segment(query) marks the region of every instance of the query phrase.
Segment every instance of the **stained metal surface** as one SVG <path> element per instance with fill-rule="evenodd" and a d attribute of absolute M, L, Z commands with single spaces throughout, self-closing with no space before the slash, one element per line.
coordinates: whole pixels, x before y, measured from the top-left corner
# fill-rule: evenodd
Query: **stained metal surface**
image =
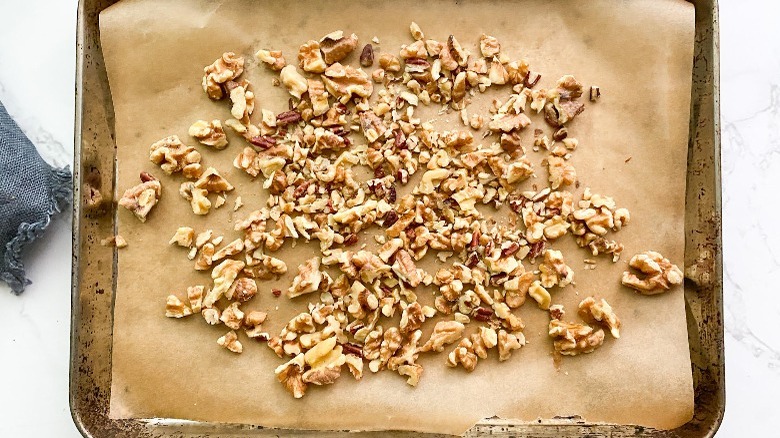
<path fill-rule="evenodd" d="M 100 236 L 113 235 L 114 226 L 114 203 L 115 149 L 113 126 L 113 108 L 100 45 L 98 14 L 117 0 L 80 0 L 78 11 L 75 158 L 74 181 L 72 294 L 70 404 L 74 422 L 83 434 L 90 437 L 206 437 L 302 435 L 326 437 L 341 436 L 342 432 L 284 431 L 244 425 L 171 421 L 115 420 L 108 418 L 111 378 L 112 317 L 115 283 L 115 249 L 99 245 Z M 696 34 L 688 163 L 686 206 L 685 295 L 695 395 L 695 415 L 690 422 L 673 431 L 662 431 L 628 425 L 594 425 L 567 418 L 544 421 L 537 424 L 520 424 L 498 419 L 485 420 L 469 431 L 468 436 L 601 437 L 708 437 L 714 435 L 721 421 L 725 406 L 721 219 L 719 79 L 719 42 L 717 0 L 692 0 L 696 9 Z M 354 433 L 349 436 L 435 436 L 408 432 Z M 99 192 L 103 201 L 94 206 L 95 191 Z"/>

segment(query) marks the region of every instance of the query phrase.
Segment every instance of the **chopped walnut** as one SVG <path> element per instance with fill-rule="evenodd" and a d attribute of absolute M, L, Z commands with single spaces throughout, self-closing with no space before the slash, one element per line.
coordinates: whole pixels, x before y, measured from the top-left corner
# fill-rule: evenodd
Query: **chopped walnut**
<path fill-rule="evenodd" d="M 211 99 L 218 100 L 224 98 L 224 91 L 222 85 L 229 81 L 233 80 L 243 73 L 244 67 L 244 58 L 239 56 L 232 52 L 225 52 L 222 56 L 215 61 L 210 65 L 204 68 L 204 76 L 202 82 L 203 89 Z"/>
<path fill-rule="evenodd" d="M 339 62 L 331 65 L 326 69 L 322 78 L 329 92 L 343 103 L 345 103 L 353 97 L 369 98 L 373 91 L 373 83 L 367 74 L 361 69 L 356 69 L 351 66 L 343 66 Z"/>
<path fill-rule="evenodd" d="M 379 64 L 381 68 L 385 71 L 394 72 L 400 72 L 401 68 L 400 59 L 396 56 L 391 54 L 385 53 L 381 53 L 379 59 Z"/>
<path fill-rule="evenodd" d="M 215 252 L 215 246 L 211 243 L 205 243 L 200 249 L 195 260 L 195 270 L 201 271 L 202 270 L 207 270 L 212 264 L 212 257 Z"/>
<path fill-rule="evenodd" d="M 202 168 L 200 163 L 202 155 L 193 147 L 184 145 L 176 135 L 163 138 L 150 146 L 150 160 L 154 163 L 160 166 L 163 171 L 169 175 L 178 172 L 183 172 L 187 178 L 199 177 Z"/>
<path fill-rule="evenodd" d="M 499 355 L 499 361 L 506 361 L 511 357 L 512 351 L 520 348 L 525 345 L 525 337 L 521 332 L 509 333 L 504 330 L 500 330 L 497 335 L 497 343 Z"/>
<path fill-rule="evenodd" d="M 293 396 L 295 398 L 302 398 L 305 394 L 307 386 L 303 379 L 303 375 L 305 367 L 304 355 L 302 352 L 286 363 L 281 365 L 275 369 L 275 374 L 277 378 Z"/>
<path fill-rule="evenodd" d="M 145 222 L 148 215 L 153 207 L 156 205 L 161 194 L 161 185 L 159 181 L 155 179 L 141 183 L 125 191 L 118 203 L 121 206 L 131 211 L 141 222 Z"/>
<path fill-rule="evenodd" d="M 320 270 L 321 257 L 313 257 L 305 262 L 305 263 L 298 266 L 298 274 L 293 280 L 292 284 L 287 292 L 288 298 L 294 298 L 299 296 L 317 291 L 324 276 Z"/>
<path fill-rule="evenodd" d="M 270 50 L 262 49 L 255 52 L 255 57 L 260 61 L 268 65 L 272 70 L 276 71 L 280 71 L 286 64 L 285 58 L 280 50 Z"/>
<path fill-rule="evenodd" d="M 629 262 L 629 266 L 635 269 L 641 273 L 640 276 L 629 271 L 624 272 L 621 280 L 623 285 L 634 289 L 644 295 L 653 295 L 662 293 L 668 290 L 673 286 L 682 284 L 683 280 L 683 276 L 682 271 L 659 253 L 654 251 L 648 251 L 633 256 Z"/>
<path fill-rule="evenodd" d="M 234 281 L 230 289 L 225 292 L 225 297 L 229 300 L 235 300 L 240 302 L 244 302 L 248 301 L 256 295 L 258 290 L 257 285 L 255 280 L 251 278 L 239 278 Z"/>
<path fill-rule="evenodd" d="M 229 306 L 223 310 L 220 317 L 220 321 L 224 323 L 228 327 L 234 330 L 238 330 L 241 326 L 243 321 L 244 316 L 244 312 L 239 309 L 239 303 L 234 302 Z"/>
<path fill-rule="evenodd" d="M 460 364 L 466 371 L 470 372 L 473 371 L 476 367 L 478 359 L 477 355 L 475 354 L 472 341 L 468 338 L 464 338 L 453 351 L 449 353 L 447 360 L 447 365 L 451 367 L 456 367 Z"/>
<path fill-rule="evenodd" d="M 187 287 L 187 294 L 191 309 L 192 309 L 193 313 L 200 313 L 202 309 L 202 303 L 204 295 L 205 290 L 205 286 L 199 285 Z"/>
<path fill-rule="evenodd" d="M 500 45 L 498 40 L 494 37 L 483 34 L 480 37 L 480 50 L 483 57 L 490 58 L 496 55 L 500 52 Z"/>
<path fill-rule="evenodd" d="M 223 177 L 219 173 L 215 168 L 209 167 L 194 184 L 195 188 L 206 190 L 211 193 L 231 191 L 235 188 Z"/>
<path fill-rule="evenodd" d="M 456 321 L 440 321 L 435 326 L 428 342 L 421 348 L 421 352 L 433 351 L 438 352 L 443 351 L 445 346 L 454 342 L 461 338 L 465 329 L 464 324 Z"/>
<path fill-rule="evenodd" d="M 356 49 L 358 42 L 358 37 L 354 33 L 347 37 L 343 36 L 343 31 L 336 31 L 327 35 L 320 40 L 320 46 L 324 59 L 325 63 L 329 65 L 342 60 L 353 51 Z"/>
<path fill-rule="evenodd" d="M 230 289 L 238 274 L 245 266 L 244 262 L 228 259 L 222 262 L 213 269 L 211 274 L 214 284 L 212 288 L 207 294 L 203 303 L 203 307 L 211 307 Z"/>
<path fill-rule="evenodd" d="M 190 136 L 195 137 L 201 143 L 219 150 L 224 149 L 228 144 L 227 138 L 222 126 L 220 120 L 216 119 L 211 121 L 199 120 L 192 125 L 190 127 L 188 132 Z"/>
<path fill-rule="evenodd" d="M 216 325 L 220 323 L 220 312 L 218 308 L 205 308 L 200 311 L 203 317 L 207 324 L 212 325 Z"/>
<path fill-rule="evenodd" d="M 165 316 L 171 318 L 180 318 L 188 316 L 193 313 L 191 309 L 185 304 L 175 295 L 168 295 L 166 303 Z"/>
<path fill-rule="evenodd" d="M 564 322 L 558 319 L 552 319 L 549 324 L 549 335 L 554 339 L 553 343 L 555 351 L 563 355 L 567 355 L 572 356 L 583 353 L 591 353 L 603 343 L 604 339 L 604 333 L 602 329 L 595 330 L 588 325 L 584 324 Z"/>
<path fill-rule="evenodd" d="M 195 235 L 194 230 L 190 227 L 179 227 L 173 237 L 170 239 L 169 244 L 176 244 L 180 246 L 188 248 L 192 246 Z"/>
<path fill-rule="evenodd" d="M 589 323 L 601 323 L 607 327 L 614 338 L 619 338 L 621 323 L 611 306 L 603 299 L 598 301 L 592 297 L 588 297 L 581 301 L 579 305 L 579 314 L 582 319 Z"/>
<path fill-rule="evenodd" d="M 576 101 L 568 101 L 554 102 L 549 102 L 544 106 L 545 120 L 552 126 L 557 128 L 563 126 L 570 121 L 583 112 L 585 108 L 583 104 Z"/>
<path fill-rule="evenodd" d="M 227 257 L 233 256 L 240 253 L 244 249 L 244 245 L 243 240 L 239 238 L 231 242 L 225 246 L 215 253 L 212 257 L 212 261 L 216 262 L 223 259 Z"/>
<path fill-rule="evenodd" d="M 416 287 L 421 283 L 422 279 L 411 256 L 407 251 L 402 249 L 395 253 L 395 261 L 392 267 L 393 271 L 398 275 L 399 279 L 407 283 L 412 287 Z"/>
<path fill-rule="evenodd" d="M 236 334 L 232 329 L 231 331 L 227 333 L 221 337 L 217 340 L 217 344 L 224 347 L 230 351 L 239 354 L 243 352 L 243 347 Z"/>
<path fill-rule="evenodd" d="M 295 66 L 291 65 L 287 65 L 280 71 L 280 81 L 288 90 L 291 95 L 298 99 L 307 91 L 308 87 L 307 81 L 297 70 Z"/>
<path fill-rule="evenodd" d="M 322 56 L 320 49 L 320 45 L 316 40 L 311 40 L 300 46 L 298 54 L 299 65 L 304 71 L 314 73 L 323 73 L 327 66 Z"/>
<path fill-rule="evenodd" d="M 544 261 L 539 267 L 540 271 L 541 285 L 547 289 L 556 285 L 562 288 L 570 284 L 573 279 L 573 270 L 565 264 L 562 253 L 559 251 L 549 249 L 544 251 Z"/>
<path fill-rule="evenodd" d="M 549 181 L 553 190 L 556 190 L 560 187 L 574 184 L 576 180 L 576 172 L 574 166 L 563 159 L 563 158 L 555 156 L 550 156 L 546 158 L 549 175 Z"/>
<path fill-rule="evenodd" d="M 265 321 L 267 317 L 267 313 L 255 310 L 254 310 L 247 313 L 244 318 L 243 324 L 246 335 L 250 338 L 263 340 L 269 338 L 268 334 L 262 331 L 262 325 Z"/>
<path fill-rule="evenodd" d="M 551 301 L 551 297 L 549 292 L 541 285 L 540 281 L 537 280 L 532 283 L 529 288 L 528 293 L 538 304 L 539 308 L 546 310 L 550 308 Z"/>

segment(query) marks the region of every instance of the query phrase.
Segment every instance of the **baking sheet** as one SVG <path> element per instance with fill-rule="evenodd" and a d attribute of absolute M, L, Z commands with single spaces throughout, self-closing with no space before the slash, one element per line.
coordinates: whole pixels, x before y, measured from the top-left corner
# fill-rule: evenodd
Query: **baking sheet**
<path fill-rule="evenodd" d="M 148 160 L 148 144 L 173 132 L 187 140 L 187 128 L 195 119 L 229 118 L 226 104 L 210 102 L 200 88 L 201 69 L 227 49 L 249 56 L 258 48 L 281 48 L 292 61 L 298 44 L 340 28 L 357 33 L 364 43 L 377 34 L 383 50 L 397 51 L 400 43 L 410 41 L 406 26 L 416 20 L 428 36 L 441 40 L 453 32 L 464 43 L 476 40 L 482 31 L 498 37 L 508 55 L 528 58 L 548 86 L 563 73 L 573 73 L 586 84 L 598 83 L 605 96 L 571 125 L 581 145 L 573 159 L 581 181 L 596 192 L 611 195 L 632 212 L 632 223 L 619 234 L 628 255 L 650 248 L 657 249 L 682 267 L 685 172 L 693 33 L 693 6 L 677 0 L 630 2 L 481 2 L 457 5 L 453 2 L 372 4 L 360 2 L 329 2 L 326 7 L 314 2 L 256 4 L 249 2 L 122 2 L 101 14 L 102 41 L 115 109 L 119 191 L 136 183 L 140 169 L 162 175 Z M 293 401 L 276 381 L 271 370 L 282 361 L 263 346 L 249 345 L 239 358 L 216 346 L 214 340 L 225 331 L 204 325 L 197 317 L 175 322 L 162 317 L 165 296 L 173 291 L 182 296 L 187 285 L 207 282 L 207 274 L 191 275 L 191 264 L 180 250 L 166 245 L 178 225 L 225 230 L 227 242 L 233 239 L 231 222 L 261 205 L 256 186 L 230 164 L 243 145 L 233 137 L 227 151 L 215 152 L 199 147 L 207 164 L 219 168 L 238 189 L 247 206 L 235 214 L 226 206 L 204 218 L 192 217 L 177 192 L 179 180 L 163 178 L 163 200 L 143 226 L 126 211 L 118 211 L 118 229 L 131 245 L 118 253 L 118 277 L 115 307 L 111 416 L 115 418 L 163 417 L 225 422 L 240 422 L 292 428 L 405 429 L 460 433 L 479 419 L 492 416 L 530 421 L 560 415 L 579 415 L 589 422 L 614 422 L 670 428 L 686 422 L 692 413 L 691 373 L 682 293 L 673 293 L 648 299 L 617 286 L 626 258 L 615 266 L 602 261 L 596 271 L 581 270 L 584 252 L 562 246 L 576 272 L 577 287 L 558 292 L 553 298 L 572 311 L 581 298 L 595 292 L 609 300 L 624 322 L 623 338 L 609 341 L 595 353 L 565 361 L 559 373 L 553 368 L 545 332 L 547 315 L 528 303 L 520 310 L 530 344 L 505 363 L 484 360 L 472 375 L 443 367 L 443 354 L 421 360 L 426 369 L 418 389 L 407 387 L 402 378 L 391 373 L 369 375 L 357 383 L 345 378 L 326 390 L 311 390 L 304 400 Z M 272 86 L 264 69 L 248 67 L 261 106 L 279 111 L 286 108 L 286 93 Z M 294 313 L 284 300 L 274 300 L 267 292 L 255 305 Z M 291 23 L 282 36 L 274 23 Z"/>

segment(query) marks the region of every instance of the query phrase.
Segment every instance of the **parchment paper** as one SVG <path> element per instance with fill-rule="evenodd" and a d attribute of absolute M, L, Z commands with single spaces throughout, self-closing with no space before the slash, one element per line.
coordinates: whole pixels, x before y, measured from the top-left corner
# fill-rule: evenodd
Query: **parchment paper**
<path fill-rule="evenodd" d="M 113 335 L 111 413 L 112 418 L 165 418 L 248 423 L 287 428 L 378 430 L 395 429 L 460 434 L 480 419 L 493 416 L 526 421 L 577 414 L 590 422 L 612 422 L 672 429 L 692 418 L 692 382 L 682 289 L 654 297 L 642 297 L 618 283 L 630 255 L 649 249 L 658 250 L 682 268 L 684 241 L 684 200 L 694 23 L 694 7 L 683 0 L 501 1 L 318 1 L 272 2 L 190 0 L 178 1 L 125 0 L 100 14 L 101 38 L 115 110 L 119 196 L 145 170 L 162 179 L 162 200 L 143 225 L 124 209 L 118 211 L 118 231 L 130 244 L 119 252 Z M 494 353 L 471 374 L 444 366 L 445 354 L 423 356 L 424 375 L 415 389 L 393 372 L 367 373 L 359 383 L 346 374 L 332 387 L 310 389 L 303 400 L 294 400 L 275 379 L 272 369 L 283 362 L 266 347 L 243 338 L 244 354 L 234 355 L 214 342 L 227 328 L 207 326 L 198 315 L 177 321 L 163 317 L 165 297 L 171 292 L 185 298 L 187 285 L 211 283 L 208 273 L 195 273 L 183 249 L 166 244 L 178 226 L 212 228 L 228 242 L 237 237 L 231 224 L 263 205 L 260 185 L 232 166 L 232 159 L 246 144 L 231 132 L 229 148 L 220 152 L 199 145 L 187 135 L 188 126 L 197 119 L 230 118 L 227 102 L 211 102 L 200 87 L 202 69 L 227 50 L 247 56 L 247 77 L 254 83 L 258 109 L 286 110 L 287 92 L 271 85 L 271 73 L 251 57 L 258 48 L 282 49 L 288 62 L 296 62 L 297 46 L 337 29 L 357 33 L 363 45 L 376 35 L 382 40 L 377 50 L 397 53 L 401 43 L 411 43 L 407 25 L 416 20 L 428 37 L 444 41 L 451 32 L 474 52 L 481 32 L 496 36 L 512 59 L 527 58 L 543 76 L 540 86 L 552 86 L 560 75 L 571 73 L 584 83 L 600 85 L 604 96 L 569 126 L 581 143 L 572 160 L 583 186 L 611 197 L 631 211 L 632 222 L 616 236 L 627 248 L 617 265 L 600 256 L 596 271 L 582 269 L 587 252 L 576 247 L 568 236 L 555 243 L 575 270 L 576 286 L 554 291 L 553 300 L 567 306 L 567 320 L 576 320 L 576 304 L 592 293 L 608 299 L 624 323 L 621 340 L 608 339 L 596 353 L 563 359 L 560 371 L 554 367 L 546 329 L 548 317 L 531 299 L 519 310 L 529 344 L 502 364 Z M 216 167 L 237 187 L 225 206 L 202 218 L 192 215 L 187 202 L 176 193 L 183 178 L 166 176 L 148 160 L 149 144 L 172 133 L 198 148 L 206 165 Z M 306 307 L 306 299 L 291 301 L 270 295 L 270 287 L 288 287 L 291 274 L 262 288 L 248 308 L 269 310 L 268 330 L 277 331 L 288 318 Z M 297 262 L 311 255 L 311 247 L 287 245 L 280 253 L 294 274 Z M 527 182 L 546 185 L 546 171 L 538 167 L 536 180 Z M 238 194 L 246 205 L 234 214 L 232 204 Z M 544 155 L 528 151 L 537 166 Z M 346 60 L 356 65 L 356 53 Z"/>

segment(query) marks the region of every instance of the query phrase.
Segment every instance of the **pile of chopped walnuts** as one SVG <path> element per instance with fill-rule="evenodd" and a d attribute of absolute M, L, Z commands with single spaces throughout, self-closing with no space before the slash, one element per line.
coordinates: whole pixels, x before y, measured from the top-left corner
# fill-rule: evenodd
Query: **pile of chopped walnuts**
<path fill-rule="evenodd" d="M 337 31 L 299 46 L 298 64 L 289 64 L 280 50 L 259 50 L 254 56 L 279 75 L 273 84 L 285 87 L 291 95 L 290 108 L 278 113 L 264 108 L 257 112 L 252 83 L 242 77 L 246 60 L 230 51 L 205 68 L 202 87 L 210 99 L 230 101 L 232 119 L 194 122 L 188 133 L 204 146 L 223 151 L 229 145 L 223 124 L 245 139 L 233 165 L 260 181 L 269 194 L 267 206 L 252 212 L 234 226 L 243 237 L 222 245 L 223 237 L 182 226 L 169 242 L 186 248 L 196 270 L 210 270 L 213 284 L 188 287 L 186 301 L 170 294 L 165 316 L 179 318 L 198 313 L 211 325 L 224 324 L 229 331 L 216 342 L 236 354 L 244 350 L 238 333 L 267 344 L 284 362 L 274 373 L 295 398 L 303 397 L 308 386 L 334 383 L 344 367 L 359 380 L 367 363 L 369 371 L 394 370 L 415 387 L 422 374 L 419 355 L 446 352 L 446 365 L 471 371 L 496 348 L 499 361 L 507 360 L 525 344 L 523 321 L 514 312 L 530 297 L 550 315 L 549 332 L 556 355 L 590 353 L 604 342 L 604 328 L 618 339 L 621 322 L 607 301 L 588 296 L 578 306 L 582 322 L 565 322 L 563 306 L 554 303 L 552 291 L 574 284 L 574 272 L 553 244 L 569 234 L 594 256 L 609 254 L 616 263 L 624 247 L 613 237 L 631 218 L 612 198 L 585 191 L 578 200 L 568 187 L 579 187 L 576 171 L 569 160 L 579 145 L 566 126 L 586 109 L 583 95 L 596 102 L 602 92 L 594 85 L 588 91 L 571 75 L 562 76 L 551 89 L 538 87 L 541 77 L 525 60 L 511 60 L 496 38 L 482 34 L 473 53 L 451 35 L 443 42 L 426 38 L 417 23 L 409 27 L 414 41 L 394 53 L 375 53 L 371 43 L 358 50 L 358 36 Z M 215 168 L 202 166 L 200 153 L 174 135 L 152 144 L 149 158 L 167 174 L 181 173 L 185 180 L 178 191 L 198 216 L 225 204 L 225 194 L 235 189 Z M 298 239 L 319 242 L 321 253 L 301 264 L 286 294 L 288 298 L 311 297 L 307 307 L 275 335 L 262 330 L 267 313 L 241 310 L 241 305 L 262 291 L 262 282 L 287 273 L 288 265 L 271 254 Z M 649 252 L 633 257 L 629 265 L 641 274 L 625 272 L 622 283 L 647 295 L 662 292 L 682 282 L 681 271 L 658 253 Z M 143 173 L 141 184 L 128 190 L 120 202 L 143 222 L 160 197 L 160 180 Z M 549 127 L 535 128 L 533 150 L 544 152 L 549 186 L 540 189 L 522 184 L 537 174 L 519 134 L 530 127 L 536 113 Z M 441 106 L 440 113 L 458 111 L 463 125 L 441 131 L 414 114 L 419 106 Z M 494 99 L 489 114 L 467 114 L 473 96 L 495 86 L 509 91 L 505 100 Z M 380 249 L 355 248 L 362 231 L 381 229 L 374 237 Z M 430 252 L 448 266 L 429 273 L 416 265 Z M 483 214 L 486 205 L 496 212 L 507 206 L 509 221 L 501 224 Z M 425 286 L 434 286 L 433 307 L 420 304 L 417 295 Z M 422 325 L 436 316 L 430 339 L 422 339 Z M 359 67 L 341 63 L 353 52 L 359 52 Z M 359 179 L 357 167 L 371 168 L 374 178 Z M 474 134 L 486 127 L 480 139 Z"/>

